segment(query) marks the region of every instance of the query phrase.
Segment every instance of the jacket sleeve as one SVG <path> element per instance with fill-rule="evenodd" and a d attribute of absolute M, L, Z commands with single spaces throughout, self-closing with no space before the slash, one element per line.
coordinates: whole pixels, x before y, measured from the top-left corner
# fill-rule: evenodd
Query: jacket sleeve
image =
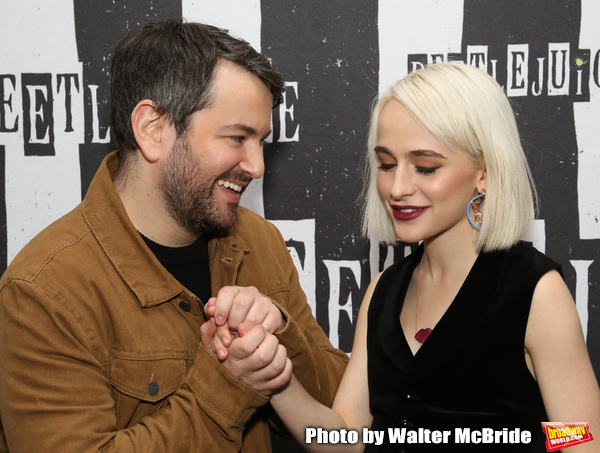
<path fill-rule="evenodd" d="M 90 452 L 120 452 L 168 453 L 197 451 L 240 452 L 244 426 L 256 410 L 267 402 L 267 398 L 236 379 L 201 345 L 198 349 L 194 363 L 202 363 L 202 367 L 192 366 L 188 371 L 185 383 L 158 404 L 155 411 L 127 429 L 117 430 L 116 407 L 119 403 L 109 380 L 107 359 L 97 352 L 94 332 L 74 308 L 57 294 L 52 295 L 28 281 L 12 280 L 0 291 L 0 452 L 27 453 L 34 451 L 75 453 Z M 2 430 L 8 447 L 2 444 Z"/>
<path fill-rule="evenodd" d="M 322 329 L 315 319 L 307 302 L 305 294 L 300 286 L 298 274 L 281 235 L 277 230 L 281 244 L 286 256 L 284 268 L 289 275 L 289 293 L 287 299 L 279 304 L 276 302 L 286 318 L 286 327 L 276 335 L 280 342 L 287 348 L 289 357 L 293 363 L 294 374 L 312 396 L 324 405 L 331 406 L 349 358 L 344 352 L 333 347 Z"/>

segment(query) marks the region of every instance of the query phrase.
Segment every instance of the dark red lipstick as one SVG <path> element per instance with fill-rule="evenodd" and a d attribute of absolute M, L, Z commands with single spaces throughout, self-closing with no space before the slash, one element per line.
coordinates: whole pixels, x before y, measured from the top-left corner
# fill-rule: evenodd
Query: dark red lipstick
<path fill-rule="evenodd" d="M 421 216 L 429 208 L 418 206 L 404 206 L 392 205 L 393 214 L 396 219 L 402 221 L 408 221 L 413 220 Z"/>

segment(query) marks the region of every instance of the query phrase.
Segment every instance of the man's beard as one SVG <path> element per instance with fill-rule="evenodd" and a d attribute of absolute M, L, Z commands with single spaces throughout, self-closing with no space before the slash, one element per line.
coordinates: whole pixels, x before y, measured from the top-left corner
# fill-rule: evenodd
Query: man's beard
<path fill-rule="evenodd" d="M 164 167 L 161 168 L 159 184 L 165 203 L 172 217 L 181 227 L 194 234 L 209 236 L 219 236 L 234 225 L 237 218 L 237 204 L 228 203 L 224 211 L 220 209 L 214 197 L 214 188 L 216 180 L 212 180 L 206 173 L 203 163 L 195 157 L 189 143 L 185 137 L 180 137 L 176 141 Z M 247 175 L 242 173 L 232 178 L 234 172 L 230 171 L 216 179 L 233 179 L 246 182 L 250 179 Z"/>

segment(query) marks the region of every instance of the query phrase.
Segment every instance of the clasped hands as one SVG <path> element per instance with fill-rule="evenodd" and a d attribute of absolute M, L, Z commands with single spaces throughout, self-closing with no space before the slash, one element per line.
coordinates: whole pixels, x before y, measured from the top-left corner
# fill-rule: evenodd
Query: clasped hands
<path fill-rule="evenodd" d="M 259 392 L 268 396 L 291 380 L 292 364 L 287 355 L 286 348 L 280 343 L 274 334 L 284 328 L 284 321 L 280 310 L 254 287 L 246 287 L 228 286 L 221 289 L 216 297 L 210 298 L 204 308 L 209 319 L 201 328 L 201 341 L 206 348 L 215 353 L 224 366 L 236 377 Z"/>

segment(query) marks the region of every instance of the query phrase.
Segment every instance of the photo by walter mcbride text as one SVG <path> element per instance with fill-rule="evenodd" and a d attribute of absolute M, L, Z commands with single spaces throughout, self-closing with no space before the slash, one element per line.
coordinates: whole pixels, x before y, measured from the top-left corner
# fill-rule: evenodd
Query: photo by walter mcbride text
<path fill-rule="evenodd" d="M 510 430 L 506 429 L 496 430 L 489 428 L 478 430 L 473 430 L 469 428 L 456 428 L 452 430 L 433 430 L 422 428 L 415 430 L 404 428 L 390 428 L 386 431 L 373 431 L 364 427 L 362 431 L 350 430 L 336 430 L 328 431 L 321 428 L 306 428 L 305 443 L 330 444 L 355 444 L 359 442 L 366 444 L 381 445 L 385 442 L 396 444 L 494 444 L 529 444 L 531 440 L 531 432 L 517 428 Z"/>

